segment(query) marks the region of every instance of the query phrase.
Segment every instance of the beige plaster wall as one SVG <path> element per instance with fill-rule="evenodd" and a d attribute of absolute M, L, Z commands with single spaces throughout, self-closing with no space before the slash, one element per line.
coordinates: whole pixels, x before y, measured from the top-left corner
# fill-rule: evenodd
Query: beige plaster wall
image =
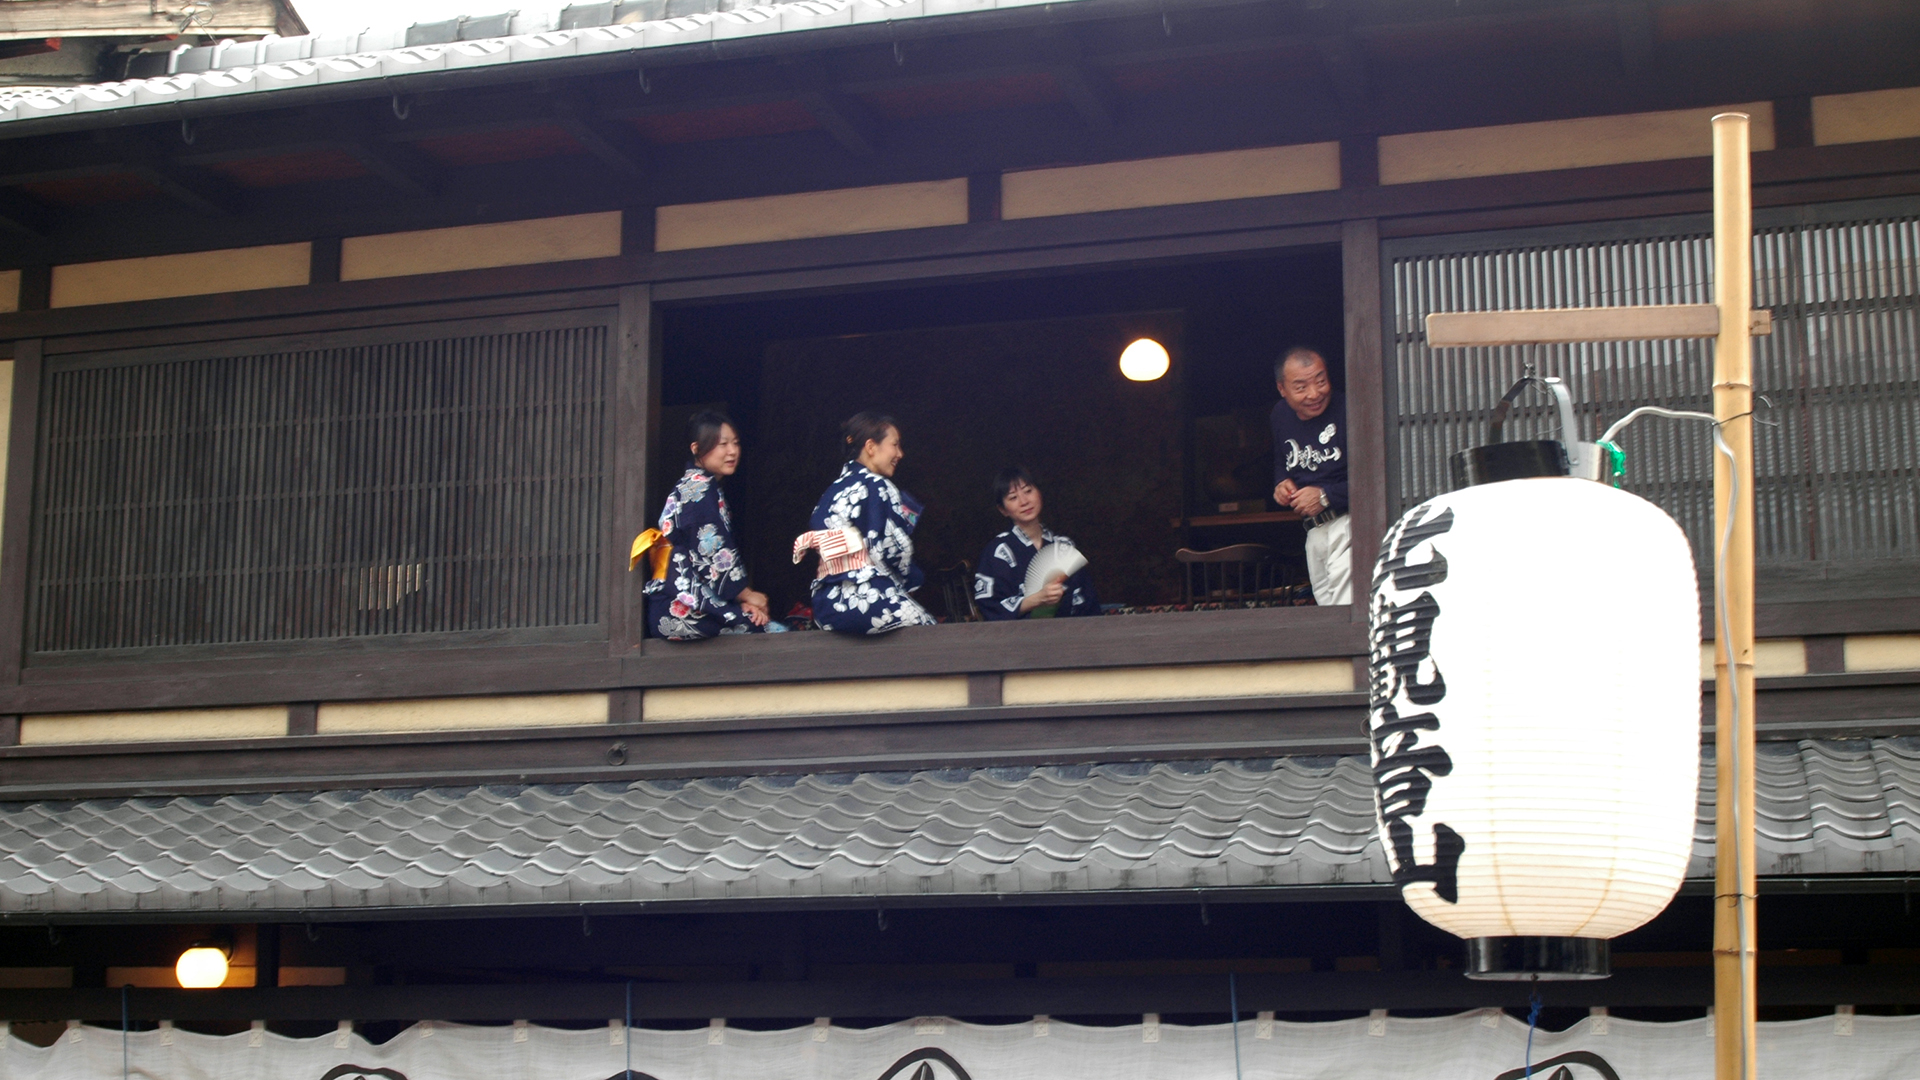
<path fill-rule="evenodd" d="M 1380 182 L 1388 185 L 1711 156 L 1711 116 L 1723 112 L 1746 112 L 1752 117 L 1751 144 L 1754 151 L 1771 150 L 1775 144 L 1772 102 L 1754 102 L 1740 105 L 1605 116 L 1386 136 L 1378 139 Z"/>
<path fill-rule="evenodd" d="M 608 212 L 344 238 L 342 242 L 340 275 L 343 282 L 487 268 L 613 257 L 621 255 L 623 212 Z"/>
<path fill-rule="evenodd" d="M 654 249 L 661 252 L 723 246 L 965 224 L 968 220 L 968 187 L 965 177 L 948 180 L 907 183 L 657 207 Z"/>
<path fill-rule="evenodd" d="M 1844 645 L 1846 671 L 1920 670 L 1920 634 L 1903 634 L 1899 635 L 1863 635 L 1846 637 Z"/>
<path fill-rule="evenodd" d="M 301 243 L 217 250 L 55 266 L 52 270 L 50 306 L 60 308 L 307 285 L 310 281 L 311 244 Z"/>
<path fill-rule="evenodd" d="M 1815 145 L 1830 145 L 1920 137 L 1920 87 L 1846 94 L 1817 96 L 1812 99 L 1813 130 Z"/>
<path fill-rule="evenodd" d="M 965 707 L 968 703 L 967 679 L 963 676 L 890 678 L 710 687 L 651 688 L 644 692 L 642 716 L 645 721 L 676 721 L 768 716 L 891 712 Z"/>
<path fill-rule="evenodd" d="M 1804 641 L 1798 638 L 1756 640 L 1754 647 L 1755 678 L 1789 677 L 1805 675 L 1807 671 Z M 1701 680 L 1706 683 L 1715 680 L 1715 645 L 1711 642 L 1703 642 L 1700 647 L 1700 662 Z"/>
<path fill-rule="evenodd" d="M 1002 178 L 1002 217 L 1008 220 L 1123 209 L 1260 197 L 1339 189 L 1341 182 L 1340 153 L 1337 141 L 1310 144 L 1169 157 L 1005 173 Z"/>
<path fill-rule="evenodd" d="M 555 694 L 322 703 L 318 706 L 316 731 L 320 734 L 367 733 L 487 729 L 604 724 L 608 721 L 608 695 L 604 693 L 563 693 Z"/>
<path fill-rule="evenodd" d="M 257 707 L 140 711 L 76 714 L 35 714 L 21 717 L 20 743 L 26 745 L 121 742 L 178 741 L 279 737 L 287 734 L 287 707 L 278 705 Z"/>
<path fill-rule="evenodd" d="M 1003 678 L 1002 699 L 1006 705 L 1058 704 L 1103 701 L 1161 700 L 1345 693 L 1355 689 L 1352 661 L 1345 659 L 1281 661 L 1007 673 Z"/>

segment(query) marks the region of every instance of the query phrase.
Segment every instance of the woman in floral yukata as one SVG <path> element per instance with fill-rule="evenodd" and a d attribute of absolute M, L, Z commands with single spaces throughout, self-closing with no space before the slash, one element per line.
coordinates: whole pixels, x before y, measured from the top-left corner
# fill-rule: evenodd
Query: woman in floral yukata
<path fill-rule="evenodd" d="M 658 528 L 672 548 L 665 577 L 647 582 L 646 622 L 654 635 L 673 641 L 702 640 L 720 635 L 785 629 L 769 620 L 767 596 L 747 587 L 747 574 L 732 534 L 732 517 L 719 482 L 737 471 L 740 455 L 740 441 L 731 420 L 716 412 L 700 412 L 690 419 L 688 431 L 692 461 L 661 509 Z"/>
<path fill-rule="evenodd" d="M 891 478 L 903 456 L 899 430 L 890 416 L 864 411 L 845 423 L 842 434 L 848 459 L 839 476 L 822 495 L 812 515 L 810 528 L 817 531 L 852 528 L 865 541 L 865 566 L 816 578 L 812 586 L 812 609 L 815 622 L 825 629 L 846 633 L 874 635 L 908 626 L 931 625 L 935 619 L 908 595 L 923 579 L 912 563 L 912 533 L 923 506 L 896 486 Z"/>

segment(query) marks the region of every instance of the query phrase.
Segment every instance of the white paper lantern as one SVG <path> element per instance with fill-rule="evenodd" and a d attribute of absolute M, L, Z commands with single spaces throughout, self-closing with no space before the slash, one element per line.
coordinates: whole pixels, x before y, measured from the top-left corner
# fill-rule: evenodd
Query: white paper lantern
<path fill-rule="evenodd" d="M 1371 737 L 1381 838 L 1403 897 L 1422 918 L 1469 941 L 1469 973 L 1487 977 L 1594 977 L 1606 974 L 1606 940 L 1641 926 L 1666 907 L 1682 880 L 1691 849 L 1697 789 L 1700 703 L 1698 585 L 1687 539 L 1671 517 L 1638 496 L 1585 480 L 1554 476 L 1473 486 L 1431 499 L 1408 512 L 1384 537 L 1371 597 Z"/>

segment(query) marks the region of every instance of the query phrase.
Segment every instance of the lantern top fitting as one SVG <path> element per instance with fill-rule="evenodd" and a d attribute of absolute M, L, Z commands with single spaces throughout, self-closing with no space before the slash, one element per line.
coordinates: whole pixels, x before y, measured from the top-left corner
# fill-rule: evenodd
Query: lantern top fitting
<path fill-rule="evenodd" d="M 1560 378 L 1527 375 L 1514 383 L 1495 408 L 1490 421 L 1490 436 L 1488 444 L 1457 452 L 1450 460 L 1450 472 L 1454 489 L 1509 480 L 1539 477 L 1572 476 L 1599 481 L 1604 456 L 1598 444 L 1579 442 L 1570 394 Z M 1563 440 L 1503 441 L 1503 426 L 1515 403 L 1529 385 L 1539 385 L 1554 396 Z"/>

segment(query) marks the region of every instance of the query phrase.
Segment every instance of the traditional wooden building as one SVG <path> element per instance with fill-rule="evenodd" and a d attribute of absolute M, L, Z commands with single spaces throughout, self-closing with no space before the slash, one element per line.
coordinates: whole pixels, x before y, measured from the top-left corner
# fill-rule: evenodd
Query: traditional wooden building
<path fill-rule="evenodd" d="M 303 1034 L 431 1020 L 696 1027 L 724 1046 L 728 1029 L 947 1017 L 1124 1025 L 1133 1043 L 1241 1015 L 1363 1023 L 1527 1004 L 1527 987 L 1462 979 L 1455 942 L 1404 914 L 1373 833 L 1364 718 L 1365 609 L 1295 603 L 1300 526 L 1266 500 L 1273 357 L 1303 341 L 1331 359 L 1350 422 L 1355 565 L 1365 571 L 1391 518 L 1445 485 L 1447 455 L 1485 438 L 1485 413 L 1528 365 L 1572 385 L 1588 437 L 1638 403 L 1703 404 L 1709 367 L 1692 342 L 1433 352 L 1422 335 L 1430 311 L 1708 300 L 1708 116 L 1732 106 L 1754 117 L 1757 300 L 1774 318 L 1755 360 L 1768 405 L 1758 447 L 1763 1020 L 1897 1012 L 1920 1002 L 1920 942 L 1910 892 L 1920 850 L 1920 12 L 1892 0 L 1055 0 L 820 0 L 719 10 L 701 0 L 625 0 L 353 35 L 270 38 L 143 55 L 122 82 L 0 95 L 0 383 L 9 389 L 0 552 L 0 988 L 0 1017 L 44 1043 L 70 1018 L 112 1025 Z M 721 404 L 742 424 L 746 461 L 732 491 L 756 581 L 785 612 L 806 590 L 786 551 L 833 466 L 831 422 L 870 406 L 901 418 L 904 485 L 926 499 L 921 561 L 951 582 L 998 521 L 982 492 L 997 467 L 1024 460 L 1048 488 L 1050 522 L 1079 539 L 1114 615 L 1087 620 L 968 622 L 964 587 L 929 602 L 952 621 L 869 641 L 812 631 L 684 645 L 644 638 L 625 552 L 677 474 L 687 413 Z M 1689 885 L 1663 917 L 1617 944 L 1613 978 L 1547 989 L 1549 1027 L 1589 1013 L 1682 1021 L 1708 1006 L 1709 801 Z M 1707 435 L 1643 422 L 1627 435 L 1627 486 L 1666 506 L 1705 553 L 1711 510 Z M 1176 551 L 1262 543 L 1277 576 L 1250 596 L 1194 595 Z M 232 951 L 230 989 L 167 990 L 175 956 L 198 940 Z M 1139 335 L 1170 346 L 1168 377 L 1129 383 L 1113 364 Z"/>

